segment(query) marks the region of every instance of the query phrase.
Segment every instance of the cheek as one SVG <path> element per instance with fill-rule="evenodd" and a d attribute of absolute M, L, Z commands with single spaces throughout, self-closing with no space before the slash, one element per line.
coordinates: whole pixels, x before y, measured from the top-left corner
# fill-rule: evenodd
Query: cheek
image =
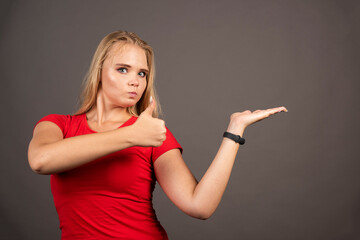
<path fill-rule="evenodd" d="M 123 80 L 116 76 L 117 73 L 116 72 L 108 71 L 109 72 L 104 72 L 102 75 L 102 84 L 104 89 L 106 89 L 111 92 L 115 92 L 119 90 L 119 89 L 123 89 L 125 88 L 124 83 L 125 82 L 120 80 Z"/>
<path fill-rule="evenodd" d="M 147 85 L 147 81 L 148 80 L 144 79 L 144 85 L 143 83 L 144 89 L 146 89 Z"/>
<path fill-rule="evenodd" d="M 147 84 L 145 79 L 144 84 L 141 85 L 141 96 L 144 95 Z"/>
<path fill-rule="evenodd" d="M 142 94 L 143 94 L 146 88 L 147 84 L 147 82 L 145 78 L 144 80 L 142 80 L 141 84 L 139 86 L 139 90 L 141 90 Z"/>
<path fill-rule="evenodd" d="M 102 79 L 103 85 L 106 85 L 112 87 L 116 87 L 114 86 L 118 85 L 119 81 L 118 82 L 115 76 L 113 76 L 115 75 L 109 72 L 107 72 L 102 75 Z"/>

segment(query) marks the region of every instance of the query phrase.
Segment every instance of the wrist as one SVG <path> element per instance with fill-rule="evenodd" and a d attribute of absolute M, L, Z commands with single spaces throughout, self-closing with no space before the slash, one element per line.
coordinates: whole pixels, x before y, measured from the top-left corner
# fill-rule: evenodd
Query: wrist
<path fill-rule="evenodd" d="M 240 136 L 241 135 L 236 135 L 229 132 L 224 132 L 223 137 L 233 140 L 235 142 L 241 144 L 239 145 L 243 145 L 245 143 L 245 139 Z"/>
<path fill-rule="evenodd" d="M 237 135 L 241 136 L 242 137 L 244 133 L 245 129 L 246 128 L 242 125 L 235 126 L 235 124 L 232 124 L 230 123 L 226 131 L 227 132 Z"/>
<path fill-rule="evenodd" d="M 122 132 L 120 134 L 123 136 L 125 136 L 126 142 L 129 146 L 129 147 L 136 146 L 138 142 L 137 136 L 138 137 L 137 131 L 133 125 L 129 126 L 128 126 L 117 129 Z"/>

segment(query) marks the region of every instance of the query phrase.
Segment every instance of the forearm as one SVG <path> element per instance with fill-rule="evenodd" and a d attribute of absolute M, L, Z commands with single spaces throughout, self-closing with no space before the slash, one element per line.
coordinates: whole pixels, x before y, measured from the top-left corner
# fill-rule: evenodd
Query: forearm
<path fill-rule="evenodd" d="M 210 166 L 202 178 L 198 183 L 191 172 L 187 167 L 179 151 L 169 151 L 158 158 L 154 165 L 156 176 L 159 183 L 172 202 L 183 211 L 189 215 L 197 218 L 206 219 L 212 215 L 220 202 L 230 177 L 239 146 L 239 144 L 228 138 L 224 138 L 214 159 Z M 252 113 L 249 110 L 242 112 L 232 114 L 230 118 L 230 122 L 227 129 L 227 132 L 242 136 L 246 127 L 269 116 L 282 111 L 288 111 L 283 107 L 279 107 L 265 110 L 257 110 Z"/>
<path fill-rule="evenodd" d="M 201 214 L 205 218 L 210 217 L 217 207 L 220 202 L 228 182 L 238 149 L 240 145 L 231 140 L 224 138 L 222 143 L 216 156 L 209 168 L 201 180 L 194 189 L 192 197 L 192 206 L 195 206 L 194 211 Z M 248 110 L 240 113 L 235 113 L 231 115 L 229 125 L 227 131 L 237 135 L 243 136 L 244 131 L 246 127 L 265 118 L 269 117 L 269 116 L 283 111 L 287 112 L 286 107 L 279 107 L 265 110 L 257 110 L 252 113 L 252 112 Z"/>
<path fill-rule="evenodd" d="M 41 174 L 51 174 L 61 172 L 72 169 L 92 161 L 98 158 L 117 151 L 133 146 L 131 127 L 125 127 L 106 132 L 83 135 L 64 139 L 55 142 L 42 145 L 37 147 L 32 150 L 32 143 L 30 143 L 29 150 L 29 161 L 33 170 Z"/>
<path fill-rule="evenodd" d="M 192 200 L 193 211 L 195 216 L 206 219 L 211 216 L 216 209 L 220 202 L 230 177 L 238 149 L 240 145 L 229 139 L 224 138 L 218 151 L 213 161 L 201 180 L 196 186 L 193 193 Z"/>

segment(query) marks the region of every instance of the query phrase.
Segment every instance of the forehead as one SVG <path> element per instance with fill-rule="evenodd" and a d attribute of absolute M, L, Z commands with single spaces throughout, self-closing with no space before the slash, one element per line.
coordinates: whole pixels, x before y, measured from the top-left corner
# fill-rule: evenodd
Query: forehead
<path fill-rule="evenodd" d="M 140 47 L 130 43 L 126 43 L 116 42 L 110 49 L 108 56 L 105 61 L 109 63 L 110 64 L 118 64 L 120 63 L 125 64 L 136 67 L 143 68 L 147 68 L 147 59 L 146 55 L 145 50 Z"/>

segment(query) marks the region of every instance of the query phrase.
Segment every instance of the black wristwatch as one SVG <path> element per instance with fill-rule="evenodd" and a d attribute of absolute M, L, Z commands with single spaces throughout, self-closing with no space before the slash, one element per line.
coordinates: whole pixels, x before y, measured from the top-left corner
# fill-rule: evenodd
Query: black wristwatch
<path fill-rule="evenodd" d="M 225 137 L 231 139 L 237 143 L 240 143 L 238 144 L 243 145 L 245 143 L 245 139 L 240 136 L 241 135 L 236 135 L 228 132 L 224 132 L 223 137 Z"/>

